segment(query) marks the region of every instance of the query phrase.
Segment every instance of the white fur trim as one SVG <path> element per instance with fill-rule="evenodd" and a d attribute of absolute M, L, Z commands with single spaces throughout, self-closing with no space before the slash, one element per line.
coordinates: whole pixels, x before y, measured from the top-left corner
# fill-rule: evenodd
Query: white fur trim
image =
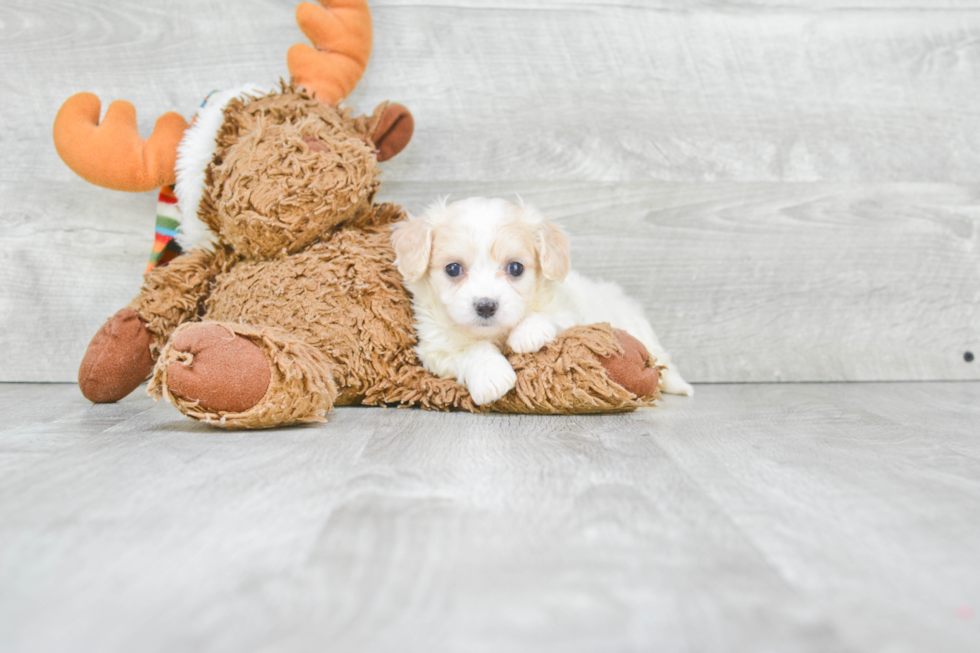
<path fill-rule="evenodd" d="M 216 136 L 223 123 L 223 110 L 231 99 L 248 95 L 265 95 L 272 90 L 251 83 L 225 91 L 216 91 L 209 96 L 204 106 L 200 108 L 192 125 L 186 131 L 177 149 L 175 193 L 181 213 L 179 231 L 175 239 L 185 251 L 213 242 L 213 234 L 197 214 L 204 189 L 205 171 L 216 153 Z"/>

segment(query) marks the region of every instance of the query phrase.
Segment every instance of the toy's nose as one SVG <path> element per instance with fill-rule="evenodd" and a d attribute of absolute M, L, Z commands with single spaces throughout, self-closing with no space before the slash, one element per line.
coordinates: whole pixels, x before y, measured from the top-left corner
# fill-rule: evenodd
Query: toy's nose
<path fill-rule="evenodd" d="M 301 139 L 309 146 L 309 148 L 314 151 L 329 151 L 329 147 L 323 140 L 313 136 L 307 135 Z"/>
<path fill-rule="evenodd" d="M 475 301 L 475 311 L 480 317 L 485 319 L 493 316 L 498 308 L 498 303 L 494 300 L 487 298 L 482 298 Z"/>

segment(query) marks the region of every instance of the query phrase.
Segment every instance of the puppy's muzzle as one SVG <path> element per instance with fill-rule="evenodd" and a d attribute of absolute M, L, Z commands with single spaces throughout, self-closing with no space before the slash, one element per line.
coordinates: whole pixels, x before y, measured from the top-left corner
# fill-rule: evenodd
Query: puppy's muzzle
<path fill-rule="evenodd" d="M 498 307 L 497 301 L 487 298 L 482 298 L 474 301 L 474 309 L 480 318 L 487 319 L 494 315 Z"/>

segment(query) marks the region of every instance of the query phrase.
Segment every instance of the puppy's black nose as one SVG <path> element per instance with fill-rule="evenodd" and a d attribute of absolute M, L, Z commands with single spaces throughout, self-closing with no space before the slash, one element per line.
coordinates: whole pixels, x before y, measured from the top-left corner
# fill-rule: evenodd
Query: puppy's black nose
<path fill-rule="evenodd" d="M 476 300 L 475 305 L 475 311 L 480 317 L 485 319 L 493 316 L 498 308 L 497 302 L 491 299 L 485 298 Z"/>

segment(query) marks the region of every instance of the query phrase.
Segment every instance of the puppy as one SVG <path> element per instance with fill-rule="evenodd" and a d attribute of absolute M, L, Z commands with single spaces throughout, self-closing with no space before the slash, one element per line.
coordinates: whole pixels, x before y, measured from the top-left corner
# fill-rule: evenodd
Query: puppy
<path fill-rule="evenodd" d="M 476 404 L 483 405 L 501 398 L 516 384 L 516 374 L 501 352 L 505 344 L 518 354 L 536 352 L 570 326 L 603 322 L 626 331 L 641 341 L 664 369 L 662 373 L 664 392 L 691 395 L 693 391 L 671 364 L 637 302 L 627 297 L 617 284 L 592 281 L 570 270 L 569 240 L 560 228 L 529 207 L 513 205 L 501 199 L 471 198 L 447 205 L 444 201 L 431 205 L 424 214 L 395 224 L 392 236 L 397 266 L 412 294 L 418 343 L 416 351 L 425 369 L 442 378 L 454 377 L 467 388 Z"/>

